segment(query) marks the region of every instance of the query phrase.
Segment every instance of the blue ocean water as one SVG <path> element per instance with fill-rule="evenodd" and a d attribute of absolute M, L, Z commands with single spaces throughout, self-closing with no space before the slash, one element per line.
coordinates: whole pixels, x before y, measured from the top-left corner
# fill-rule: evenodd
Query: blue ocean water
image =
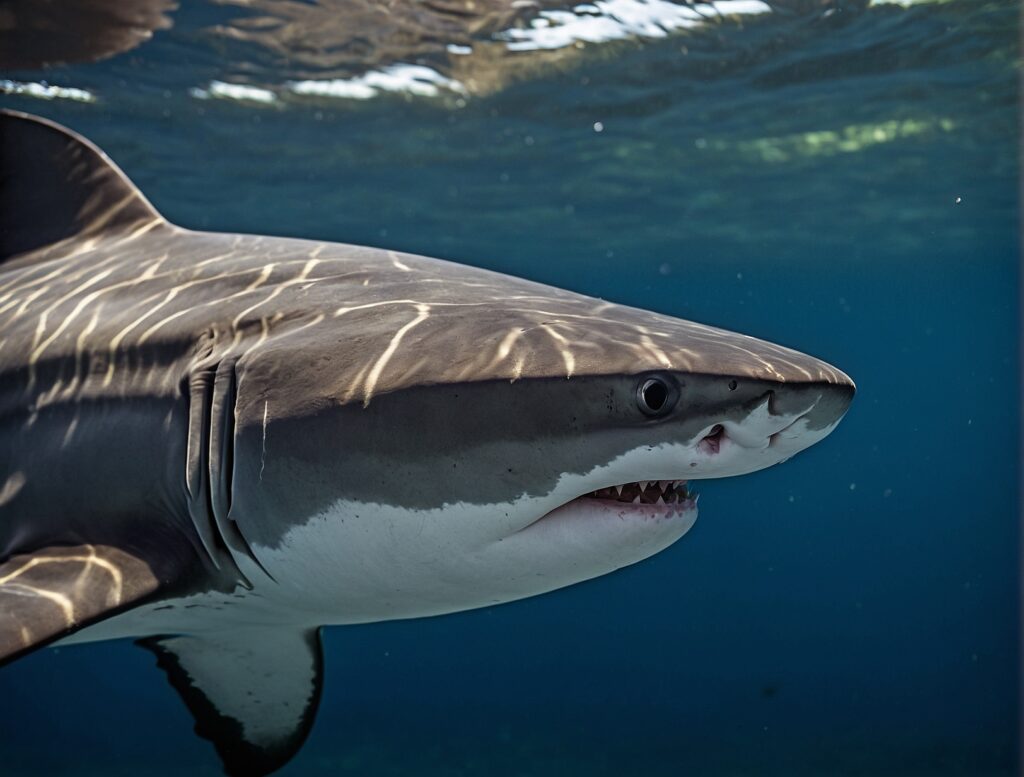
<path fill-rule="evenodd" d="M 793 25 L 756 23 L 622 44 L 609 53 L 459 103 L 386 95 L 365 101 L 321 100 L 274 105 L 197 99 L 188 92 L 213 77 L 221 54 L 199 31 L 218 10 L 190 3 L 148 44 L 104 62 L 1 76 L 80 87 L 98 96 L 92 104 L 0 94 L 0 104 L 60 120 L 102 146 L 171 221 L 196 228 L 335 239 L 449 258 L 777 341 L 829 360 L 855 378 L 859 393 L 847 418 L 827 440 L 781 466 L 740 478 L 703 482 L 699 523 L 677 545 L 638 566 L 533 600 L 442 618 L 328 629 L 325 638 L 326 687 L 314 733 L 283 775 L 1007 775 L 1018 774 L 1020 662 L 1020 348 L 1018 10 L 1014 3 L 954 0 L 908 7 L 888 5 Z M 0 671 L 0 773 L 14 775 L 218 775 L 217 760 L 148 654 L 125 642 L 41 651 Z"/>

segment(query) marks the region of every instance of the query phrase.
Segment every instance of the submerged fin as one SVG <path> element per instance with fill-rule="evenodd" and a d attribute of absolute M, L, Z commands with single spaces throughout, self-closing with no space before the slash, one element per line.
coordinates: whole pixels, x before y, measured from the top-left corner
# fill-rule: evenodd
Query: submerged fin
<path fill-rule="evenodd" d="M 195 733 L 213 743 L 224 764 L 226 773 L 234 777 L 251 777 L 272 773 L 293 757 L 309 734 L 320 698 L 322 682 L 322 656 L 318 629 L 302 631 L 261 627 L 251 627 L 201 635 L 144 638 L 137 643 L 152 652 L 196 720 Z"/>
<path fill-rule="evenodd" d="M 0 565 L 0 663 L 4 663 L 118 612 L 157 590 L 159 581 L 147 563 L 114 547 L 95 545 L 44 547 L 32 553 L 12 556 Z"/>
<path fill-rule="evenodd" d="M 161 216 L 124 174 L 108 157 L 88 140 L 50 121 L 20 112 L 0 109 L 0 262 L 15 256 L 40 249 L 70 238 L 86 239 L 108 234 L 127 234 L 150 225 L 155 226 L 165 223 Z"/>

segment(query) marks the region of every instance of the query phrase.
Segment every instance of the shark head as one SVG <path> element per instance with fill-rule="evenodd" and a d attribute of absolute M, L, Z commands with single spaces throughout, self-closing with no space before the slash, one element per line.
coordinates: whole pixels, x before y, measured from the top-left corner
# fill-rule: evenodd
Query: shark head
<path fill-rule="evenodd" d="M 355 622 L 436 614 L 514 600 L 582 581 L 642 560 L 674 543 L 692 527 L 697 516 L 696 480 L 742 475 L 780 462 L 829 435 L 846 411 L 855 389 L 847 375 L 814 358 L 750 337 L 462 267 L 458 276 L 416 302 L 396 294 L 361 311 L 345 309 L 334 319 L 370 333 L 353 360 L 342 337 L 333 337 L 327 349 L 313 327 L 285 337 L 260 358 L 239 365 L 240 429 L 233 508 L 255 554 L 284 591 L 296 591 L 295 608 L 313 608 L 329 622 Z M 416 287 L 448 270 L 446 263 L 401 256 L 401 265 L 425 274 Z M 310 375 L 310 355 L 319 367 Z"/>

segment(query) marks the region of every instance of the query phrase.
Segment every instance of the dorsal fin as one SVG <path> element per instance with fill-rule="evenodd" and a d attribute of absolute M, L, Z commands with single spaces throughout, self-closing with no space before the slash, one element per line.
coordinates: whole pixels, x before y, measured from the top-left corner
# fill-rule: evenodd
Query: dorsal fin
<path fill-rule="evenodd" d="M 32 115 L 8 110 L 0 110 L 0 263 L 14 256 L 37 250 L 70 238 L 86 238 L 134 231 L 148 224 L 164 224 L 162 217 L 123 173 L 104 153 L 86 139 L 59 125 Z"/>

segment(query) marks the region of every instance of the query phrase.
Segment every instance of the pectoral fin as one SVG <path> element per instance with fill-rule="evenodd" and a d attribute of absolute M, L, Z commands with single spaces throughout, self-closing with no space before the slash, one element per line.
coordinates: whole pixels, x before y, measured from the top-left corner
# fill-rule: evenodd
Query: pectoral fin
<path fill-rule="evenodd" d="M 31 553 L 12 556 L 0 564 L 0 663 L 4 663 L 137 603 L 158 589 L 158 579 L 145 562 L 128 553 L 113 547 L 97 545 L 45 547 Z"/>
<path fill-rule="evenodd" d="M 140 640 L 139 644 L 156 654 L 158 663 L 195 718 L 197 734 L 213 742 L 224 764 L 226 773 L 235 777 L 265 775 L 283 766 L 299 749 L 310 731 L 320 697 L 322 681 L 322 656 L 318 630 L 300 631 L 254 627 L 194 636 L 157 637 Z"/>

